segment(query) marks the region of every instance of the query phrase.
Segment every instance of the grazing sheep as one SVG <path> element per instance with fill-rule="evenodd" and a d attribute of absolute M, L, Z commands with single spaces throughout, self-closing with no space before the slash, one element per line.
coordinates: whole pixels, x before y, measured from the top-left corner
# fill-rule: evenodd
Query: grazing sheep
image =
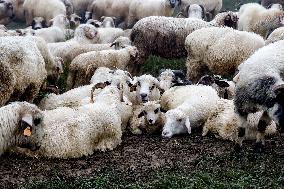
<path fill-rule="evenodd" d="M 61 0 L 47 0 L 49 1 L 43 0 L 25 0 L 23 6 L 25 14 L 26 22 L 27 25 L 30 26 L 34 17 L 42 17 L 46 20 L 48 21 L 60 14 L 66 15 L 66 8 L 64 4 Z"/>
<path fill-rule="evenodd" d="M 264 111 L 257 126 L 258 130 L 256 148 L 256 150 L 262 150 L 264 143 L 264 132 L 266 128 L 271 122 L 273 120 L 280 128 L 284 129 L 284 116 L 283 112 L 284 104 L 283 99 L 284 87 L 283 74 L 284 68 L 283 63 L 284 53 L 283 55 L 284 45 L 284 41 L 279 41 L 266 46 L 260 49 L 239 66 L 239 72 L 235 78 L 237 78 L 236 89 L 234 103 L 236 112 L 240 121 L 240 126 L 238 135 L 239 139 L 238 143 L 241 147 L 243 137 L 246 129 L 247 117 L 249 113 L 254 113 L 258 111 Z"/>
<path fill-rule="evenodd" d="M 10 0 L 4 0 L 0 1 L 0 24 L 4 24 L 5 25 L 9 23 L 14 16 L 13 7 L 13 6 Z"/>
<path fill-rule="evenodd" d="M 284 40 L 284 27 L 280 27 L 280 28 L 275 29 L 268 37 L 266 41 L 265 40 L 266 45 L 270 44 L 271 43 L 278 42 L 276 41 Z"/>
<path fill-rule="evenodd" d="M 48 27 L 46 21 L 43 17 L 36 17 L 34 18 L 33 18 L 31 26 L 32 26 L 32 29 L 36 30 L 44 28 L 47 28 Z"/>
<path fill-rule="evenodd" d="M 168 17 L 172 16 L 175 9 L 178 5 L 178 0 L 154 0 L 156 1 L 148 0 L 132 0 L 129 6 L 128 24 L 127 28 L 132 28 L 135 23 L 139 20 L 146 17 L 151 16 L 164 16 Z"/>
<path fill-rule="evenodd" d="M 189 5 L 197 4 L 203 6 L 206 11 L 207 17 L 208 20 L 212 20 L 220 11 L 222 7 L 223 2 L 221 1 L 223 0 L 181 0 L 181 9 L 182 13 L 185 13 L 188 6 Z"/>
<path fill-rule="evenodd" d="M 233 100 L 229 100 L 221 99 L 218 101 L 218 105 L 216 109 L 213 114 L 209 117 L 203 127 L 203 129 L 202 136 L 206 136 L 208 132 L 215 134 L 215 137 L 223 140 L 227 140 L 236 141 L 237 139 L 238 122 L 237 115 L 234 111 L 234 104 Z M 256 139 L 257 131 L 257 126 L 260 118 L 262 114 L 262 112 L 258 112 L 253 114 L 249 114 L 248 119 L 248 128 L 246 131 L 245 135 L 245 139 L 251 140 Z M 265 135 L 271 135 L 276 133 L 276 126 L 274 122 L 273 122 L 266 128 L 265 133 Z"/>
<path fill-rule="evenodd" d="M 38 126 L 39 121 L 42 117 L 41 112 L 35 105 L 30 104 L 26 102 L 15 102 L 0 108 L 0 120 L 1 118 L 0 126 L 0 130 L 1 134 L 0 139 L 0 157 L 4 153 L 11 148 L 16 146 L 23 147 L 27 147 L 32 150 L 36 150 L 40 145 L 40 140 L 42 140 L 43 136 L 42 128 Z M 32 128 L 32 134 L 30 132 Z"/>
<path fill-rule="evenodd" d="M 24 123 L 22 130 L 25 129 L 22 135 L 26 134 L 24 142 L 25 146 L 20 145 L 26 149 L 18 149 L 19 152 L 27 156 L 36 157 L 61 158 L 63 159 L 72 158 L 77 158 L 93 154 L 97 150 L 103 151 L 112 150 L 121 143 L 122 130 L 121 129 L 121 119 L 115 107 L 115 106 L 107 104 L 103 102 L 97 102 L 99 103 L 90 104 L 73 109 L 65 107 L 60 107 L 54 110 L 44 111 L 45 112 L 39 111 L 40 119 L 35 119 L 29 113 L 28 116 L 27 123 Z M 40 132 L 34 133 L 35 126 L 39 129 L 41 129 Z M 34 119 L 34 124 L 29 124 L 29 121 Z M 37 148 L 30 150 L 30 146 L 36 146 Z"/>
<path fill-rule="evenodd" d="M 10 101 L 21 100 L 32 102 L 44 84 L 47 77 L 47 72 L 45 68 L 45 64 L 44 59 L 35 41 L 31 40 L 30 38 L 18 37 L 0 37 L 0 50 L 1 48 L 0 59 L 0 81 L 1 85 L 0 92 L 0 106 L 6 105 L 5 104 Z"/>
<path fill-rule="evenodd" d="M 179 58 L 186 57 L 187 53 L 185 49 L 185 40 L 188 35 L 192 32 L 196 30 L 205 27 L 220 26 L 233 26 L 237 21 L 237 17 L 235 13 L 231 12 L 219 13 L 214 20 L 210 22 L 207 22 L 199 19 L 189 18 L 181 18 L 159 17 L 155 17 L 153 16 L 142 19 L 136 23 L 132 30 L 131 36 L 131 40 L 134 46 L 138 47 L 139 55 L 140 59 L 139 64 L 143 64 L 150 54 L 160 56 L 166 58 Z M 140 67 L 137 67 L 138 72 Z"/>
<path fill-rule="evenodd" d="M 69 22 L 66 16 L 61 14 L 59 15 L 58 15 L 49 22 L 52 22 L 52 26 L 51 27 L 39 29 L 35 31 L 35 35 L 41 37 L 48 43 L 52 43 L 65 41 L 66 39 L 65 35 L 67 27 L 69 27 Z"/>
<path fill-rule="evenodd" d="M 212 87 L 208 86 L 198 86 L 192 85 L 187 87 L 191 89 L 187 94 L 185 99 L 183 99 L 184 102 L 179 105 L 173 109 L 166 112 L 165 117 L 166 120 L 163 129 L 162 136 L 165 137 L 170 138 L 174 135 L 186 133 L 191 133 L 191 128 L 194 128 L 202 126 L 211 114 L 215 109 L 217 105 L 217 102 L 219 98 L 216 91 Z M 169 91 L 172 89 L 168 90 Z"/>
<path fill-rule="evenodd" d="M 70 28 L 72 29 L 76 29 L 80 24 L 82 18 L 76 14 L 72 13 L 74 14 L 72 14 L 69 16 Z"/>
<path fill-rule="evenodd" d="M 110 17 L 102 16 L 101 19 L 102 23 L 102 27 L 106 28 L 111 27 L 109 28 L 114 28 L 115 26 L 115 22 L 116 18 L 114 17 Z"/>
<path fill-rule="evenodd" d="M 221 28 L 213 27 L 211 28 L 204 28 L 195 31 L 188 35 L 185 42 L 185 47 L 188 53 L 186 64 L 187 68 L 187 77 L 194 82 L 197 82 L 200 77 L 205 74 L 211 73 L 216 74 L 223 76 L 230 76 L 234 74 L 239 64 L 245 60 L 257 50 L 265 45 L 263 38 L 256 34 L 243 31 L 238 31 L 231 28 Z"/>
<path fill-rule="evenodd" d="M 165 91 L 171 88 L 171 87 L 178 86 L 191 85 L 192 83 L 191 81 L 187 80 L 185 80 L 185 74 L 180 70 L 173 70 L 167 69 L 165 70 L 160 70 L 161 73 L 160 74 L 158 78 L 158 79 L 160 83 L 160 88 L 164 90 Z"/>
<path fill-rule="evenodd" d="M 96 0 L 88 7 L 88 11 L 92 13 L 92 19 L 99 20 L 103 16 L 116 17 L 116 23 L 119 24 L 123 22 L 126 22 L 127 24 L 127 20 L 129 12 L 129 7 L 132 0 L 119 0 L 121 1 L 113 0 Z M 127 25 L 123 27 L 124 29 Z"/>
<path fill-rule="evenodd" d="M 164 114 L 161 110 L 160 106 L 159 101 L 150 101 L 139 105 L 135 106 L 132 117 L 130 120 L 130 131 L 134 134 L 143 134 L 141 133 L 151 134 L 160 133 L 164 124 Z"/>
<path fill-rule="evenodd" d="M 233 99 L 235 91 L 235 83 L 232 81 L 230 81 L 223 79 L 219 76 L 213 75 L 215 76 L 208 75 L 204 75 L 206 76 L 202 76 L 197 83 L 198 84 L 206 85 L 208 86 L 212 86 L 217 92 L 219 96 L 220 97 L 226 99 Z"/>
<path fill-rule="evenodd" d="M 67 89 L 71 89 L 88 83 L 90 80 L 93 74 L 97 68 L 102 66 L 111 68 L 115 68 L 124 70 L 124 69 L 128 68 L 128 69 L 135 66 L 138 54 L 137 48 L 132 46 L 128 46 L 124 48 L 119 50 L 111 50 L 93 51 L 81 54 L 74 59 L 71 63 L 69 69 L 69 74 L 67 80 Z"/>
<path fill-rule="evenodd" d="M 256 33 L 260 35 L 264 38 L 266 39 L 268 37 L 269 33 L 270 32 L 279 27 L 284 25 L 284 13 L 282 10 L 276 9 L 267 9 L 260 5 L 256 3 L 247 3 L 249 4 L 242 5 L 239 11 L 239 15 L 238 30 L 243 31 L 247 31 Z"/>

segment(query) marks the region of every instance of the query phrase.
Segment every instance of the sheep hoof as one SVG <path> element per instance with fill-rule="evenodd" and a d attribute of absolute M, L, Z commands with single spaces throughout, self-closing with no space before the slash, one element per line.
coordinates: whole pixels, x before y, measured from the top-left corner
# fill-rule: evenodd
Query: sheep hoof
<path fill-rule="evenodd" d="M 258 153 L 262 153 L 264 150 L 264 146 L 261 142 L 257 142 L 254 147 L 254 152 Z"/>
<path fill-rule="evenodd" d="M 236 153 L 240 153 L 242 150 L 242 146 L 239 144 L 235 144 L 234 149 L 234 150 Z"/>

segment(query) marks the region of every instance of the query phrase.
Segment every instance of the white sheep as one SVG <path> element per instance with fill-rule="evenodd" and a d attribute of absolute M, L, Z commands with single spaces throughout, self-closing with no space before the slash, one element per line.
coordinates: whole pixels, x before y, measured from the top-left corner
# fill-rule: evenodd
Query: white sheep
<path fill-rule="evenodd" d="M 79 107 L 77 109 L 73 109 L 65 107 L 60 107 L 54 110 L 45 111 L 43 112 L 38 110 L 40 114 L 38 119 L 36 119 L 28 111 L 26 117 L 30 119 L 22 120 L 26 123 L 20 127 L 20 134 L 22 134 L 23 142 L 20 141 L 19 147 L 25 148 L 18 150 L 25 155 L 35 157 L 61 158 L 63 159 L 72 158 L 76 158 L 93 154 L 97 150 L 103 151 L 112 150 L 121 143 L 122 130 L 121 129 L 121 119 L 117 112 L 115 106 L 111 105 L 106 106 L 105 102 L 99 102 L 97 103 L 91 104 Z M 34 145 L 36 148 L 31 149 Z"/>
<path fill-rule="evenodd" d="M 281 128 L 284 128 L 284 116 L 283 112 L 284 104 L 283 105 L 284 82 L 282 76 L 284 69 L 283 60 L 284 56 L 283 52 L 284 48 L 284 41 L 283 40 L 268 45 L 258 50 L 250 57 L 239 66 L 239 72 L 235 78 L 237 82 L 236 84 L 235 97 L 234 102 L 240 123 L 238 144 L 241 146 L 243 137 L 247 126 L 247 117 L 249 113 L 254 113 L 258 111 L 264 111 L 257 126 L 258 130 L 256 149 L 261 151 L 264 144 L 264 132 L 266 127 L 273 121 Z"/>
<path fill-rule="evenodd" d="M 222 0 L 181 0 L 181 9 L 183 13 L 185 11 L 187 6 L 190 5 L 195 4 L 202 5 L 206 11 L 208 15 L 208 20 L 212 20 L 220 11 L 222 7 L 222 3 L 223 4 Z"/>
<path fill-rule="evenodd" d="M 165 137 L 170 138 L 174 135 L 185 133 L 191 133 L 191 128 L 194 128 L 202 126 L 216 107 L 219 98 L 216 91 L 212 87 L 208 86 L 198 86 L 192 85 L 187 87 L 191 89 L 187 94 L 185 99 L 183 99 L 183 103 L 175 108 L 170 110 L 166 112 L 165 117 L 166 120 L 163 129 L 162 136 Z M 181 98 L 178 95 L 177 98 Z"/>
<path fill-rule="evenodd" d="M 266 41 L 265 40 L 266 45 L 270 44 L 271 43 L 278 42 L 276 41 L 284 40 L 284 27 L 280 27 L 280 28 L 275 29 L 268 37 Z"/>
<path fill-rule="evenodd" d="M 132 28 L 135 23 L 139 20 L 146 17 L 151 16 L 164 16 L 168 17 L 172 16 L 175 9 L 178 5 L 179 2 L 176 0 L 154 0 L 156 1 L 148 0 L 132 0 L 129 6 L 128 24 L 127 28 Z"/>
<path fill-rule="evenodd" d="M 50 22 L 52 22 L 52 23 L 51 27 L 39 29 L 38 28 L 35 32 L 35 36 L 41 37 L 48 43 L 52 43 L 65 41 L 66 40 L 66 36 L 65 35 L 67 27 L 69 27 L 69 22 L 66 16 L 61 14 L 53 18 Z"/>
<path fill-rule="evenodd" d="M 269 32 L 270 32 L 279 27 L 284 25 L 284 12 L 281 10 L 273 8 L 274 9 L 267 9 L 260 5 L 256 3 L 249 3 L 241 6 L 239 11 L 239 15 L 238 30 L 245 31 L 253 32 L 258 34 L 262 36 L 265 40 L 268 36 Z"/>
<path fill-rule="evenodd" d="M 130 120 L 130 131 L 134 134 L 140 134 L 144 133 L 151 134 L 160 133 L 164 124 L 165 119 L 164 114 L 165 113 L 161 112 L 161 108 L 159 102 L 160 101 L 149 101 L 140 105 L 136 105 L 134 108 L 133 114 Z"/>
<path fill-rule="evenodd" d="M 243 31 L 238 31 L 231 28 L 221 28 L 214 27 L 210 28 L 204 28 L 195 31 L 188 35 L 185 42 L 185 47 L 188 53 L 186 64 L 187 68 L 187 78 L 196 83 L 202 75 L 210 73 L 217 74 L 223 76 L 229 76 L 234 74 L 239 64 L 245 60 L 257 50 L 265 45 L 265 43 L 262 37 L 256 34 Z"/>
<path fill-rule="evenodd" d="M 202 136 L 206 136 L 208 132 L 214 133 L 216 137 L 221 139 L 224 140 L 236 141 L 237 140 L 238 130 L 238 119 L 237 115 L 234 110 L 235 106 L 233 100 L 230 100 L 220 99 L 219 98 L 217 107 L 205 123 L 203 127 Z M 258 112 L 253 114 L 249 114 L 248 119 L 248 126 L 245 135 L 245 139 L 250 140 L 256 139 L 257 133 L 257 126 L 263 112 Z M 265 131 L 265 135 L 271 135 L 276 133 L 276 125 L 273 121 L 266 129 Z"/>
<path fill-rule="evenodd" d="M 70 89 L 82 85 L 87 84 L 90 80 L 93 74 L 97 68 L 102 66 L 112 68 L 122 69 L 123 70 L 127 68 L 131 70 L 130 68 L 135 66 L 138 54 L 137 48 L 133 46 L 126 46 L 128 47 L 118 50 L 111 50 L 93 51 L 82 54 L 76 57 L 71 63 L 69 69 L 69 74 L 67 80 L 67 88 Z"/>
<path fill-rule="evenodd" d="M 32 21 L 34 17 L 42 17 L 46 20 L 48 21 L 52 19 L 56 16 L 60 14 L 66 15 L 66 8 L 64 4 L 61 0 L 47 0 L 49 1 L 43 0 L 25 0 L 25 2 L 23 4 L 24 11 L 25 13 L 26 23 L 28 26 L 31 25 Z"/>
<path fill-rule="evenodd" d="M 220 13 L 211 22 L 207 22 L 199 19 L 193 18 L 181 18 L 161 17 L 157 17 L 153 16 L 144 18 L 137 22 L 133 28 L 130 38 L 133 43 L 133 45 L 137 47 L 139 52 L 139 65 L 143 64 L 150 54 L 167 58 L 179 58 L 186 57 L 187 53 L 185 49 L 185 40 L 188 35 L 192 32 L 198 29 L 206 27 L 219 26 L 219 27 L 226 26 L 234 27 L 237 22 L 237 15 L 232 12 L 226 12 Z"/>

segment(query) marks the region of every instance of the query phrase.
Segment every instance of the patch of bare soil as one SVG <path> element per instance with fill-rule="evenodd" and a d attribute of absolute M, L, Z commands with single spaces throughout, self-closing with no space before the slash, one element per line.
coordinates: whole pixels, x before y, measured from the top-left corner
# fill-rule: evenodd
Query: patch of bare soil
<path fill-rule="evenodd" d="M 211 157 L 230 156 L 234 155 L 233 142 L 217 140 L 213 137 L 201 137 L 199 133 L 190 136 L 186 135 L 172 138 L 173 139 L 164 139 L 159 136 L 132 136 L 128 134 L 123 137 L 123 142 L 118 148 L 113 151 L 105 152 L 96 152 L 91 156 L 78 159 L 61 160 L 55 159 L 40 159 L 21 157 L 13 155 L 5 155 L 0 158 L 0 188 L 25 188 L 36 182 L 47 182 L 58 177 L 67 178 L 86 178 L 94 176 L 104 170 L 114 173 L 121 178 L 130 182 L 135 182 L 144 181 L 151 178 L 149 172 L 156 170 L 163 170 L 176 169 L 181 167 L 185 170 L 193 170 L 204 157 Z M 280 147 L 283 151 L 283 139 L 277 136 L 267 141 L 266 146 L 265 153 L 274 153 L 275 149 Z M 244 151 L 250 151 L 253 143 L 246 143 Z"/>

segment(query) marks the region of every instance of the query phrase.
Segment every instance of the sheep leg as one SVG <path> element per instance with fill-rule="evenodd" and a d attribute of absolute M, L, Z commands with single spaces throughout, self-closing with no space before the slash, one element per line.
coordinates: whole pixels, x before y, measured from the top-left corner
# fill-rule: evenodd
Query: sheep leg
<path fill-rule="evenodd" d="M 199 80 L 201 76 L 205 74 L 208 70 L 207 66 L 200 61 L 195 59 L 190 59 L 192 58 L 188 57 L 186 62 L 187 70 L 187 78 L 195 83 Z"/>
<path fill-rule="evenodd" d="M 209 129 L 207 125 L 208 124 L 204 125 L 203 129 L 202 130 L 202 135 L 203 137 L 207 135 L 209 131 Z"/>
<path fill-rule="evenodd" d="M 235 144 L 234 150 L 237 152 L 240 152 L 242 148 L 242 143 L 245 137 L 246 130 L 247 118 L 248 114 L 246 113 L 242 113 L 242 115 L 239 115 L 240 124 L 239 125 L 237 132 L 238 134 L 236 139 Z"/>
<path fill-rule="evenodd" d="M 257 127 L 258 129 L 256 139 L 255 149 L 254 147 L 255 152 L 262 152 L 264 150 L 265 138 L 265 131 L 268 125 L 270 125 L 271 121 L 272 121 L 267 112 L 265 110 L 262 115 L 260 119 Z"/>

